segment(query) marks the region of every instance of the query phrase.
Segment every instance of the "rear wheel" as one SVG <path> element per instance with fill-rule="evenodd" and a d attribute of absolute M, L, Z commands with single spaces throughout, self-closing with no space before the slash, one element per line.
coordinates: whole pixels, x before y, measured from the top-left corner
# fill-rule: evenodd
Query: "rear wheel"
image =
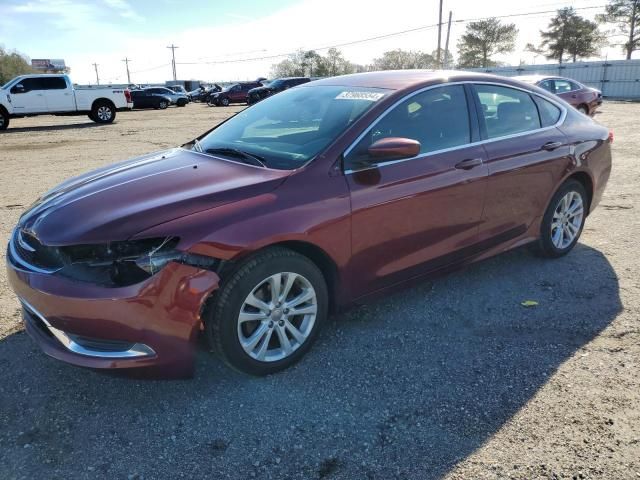
<path fill-rule="evenodd" d="M 94 122 L 103 124 L 112 123 L 115 119 L 116 115 L 116 111 L 114 107 L 110 102 L 104 101 L 99 101 L 94 104 L 89 116 Z"/>
<path fill-rule="evenodd" d="M 4 109 L 0 109 L 0 131 L 5 130 L 9 127 L 10 118 L 8 114 Z"/>
<path fill-rule="evenodd" d="M 586 217 L 588 202 L 586 191 L 581 183 L 575 180 L 569 180 L 560 187 L 552 199 L 543 218 L 538 246 L 538 252 L 547 257 L 556 258 L 565 255 L 574 248 L 581 234 Z"/>
<path fill-rule="evenodd" d="M 211 346 L 227 364 L 240 371 L 254 375 L 265 375 L 273 373 L 293 365 L 310 349 L 327 315 L 328 303 L 327 287 L 323 275 L 314 263 L 303 256 L 284 248 L 272 248 L 258 254 L 247 261 L 234 272 L 218 293 L 217 299 L 206 321 L 207 337 Z"/>
<path fill-rule="evenodd" d="M 587 106 L 583 104 L 581 106 L 580 104 L 577 108 L 578 111 L 586 115 L 589 115 L 589 110 Z"/>
<path fill-rule="evenodd" d="M 161 100 L 158 104 L 158 108 L 160 109 L 164 109 L 168 108 L 169 102 L 165 100 Z"/>

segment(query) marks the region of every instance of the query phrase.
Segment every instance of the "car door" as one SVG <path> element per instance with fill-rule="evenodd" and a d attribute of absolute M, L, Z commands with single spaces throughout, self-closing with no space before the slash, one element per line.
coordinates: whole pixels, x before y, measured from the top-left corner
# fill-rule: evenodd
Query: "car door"
<path fill-rule="evenodd" d="M 562 79 L 554 79 L 555 93 L 561 98 L 567 102 L 575 106 L 580 103 L 578 92 L 580 86 L 575 83 L 568 80 Z"/>
<path fill-rule="evenodd" d="M 239 84 L 232 87 L 232 88 L 229 93 L 229 97 L 231 102 L 237 103 L 243 101 L 245 96 L 247 92 L 243 91 L 243 86 Z"/>
<path fill-rule="evenodd" d="M 44 113 L 48 112 L 46 100 L 44 93 L 41 86 L 39 77 L 23 78 L 21 81 L 11 87 L 9 97 L 15 113 L 16 115 L 32 113 Z"/>
<path fill-rule="evenodd" d="M 492 238 L 497 244 L 524 234 L 538 216 L 545 210 L 547 201 L 558 179 L 570 164 L 570 147 L 565 136 L 555 125 L 559 123 L 566 113 L 562 107 L 543 97 L 512 86 L 477 82 L 474 86 L 474 95 L 480 114 L 480 130 L 487 156 L 488 180 L 486 200 L 480 233 L 480 239 L 485 242 Z"/>
<path fill-rule="evenodd" d="M 487 173 L 484 148 L 476 143 L 478 132 L 475 114 L 470 116 L 469 95 L 464 85 L 454 84 L 430 88 L 411 95 L 397 104 L 380 117 L 344 155 L 345 176 L 350 190 L 352 210 L 352 259 L 350 264 L 354 277 L 353 286 L 356 296 L 376 290 L 457 261 L 474 252 L 484 200 Z M 368 155 L 367 148 L 384 137 L 409 138 L 420 142 L 420 154 L 413 158 L 379 163 Z"/>
<path fill-rule="evenodd" d="M 71 86 L 67 84 L 67 82 L 64 77 L 42 77 L 40 81 L 42 89 L 45 91 L 45 95 L 48 111 L 52 113 L 57 112 L 64 112 L 73 111 L 76 109 L 75 98 Z"/>

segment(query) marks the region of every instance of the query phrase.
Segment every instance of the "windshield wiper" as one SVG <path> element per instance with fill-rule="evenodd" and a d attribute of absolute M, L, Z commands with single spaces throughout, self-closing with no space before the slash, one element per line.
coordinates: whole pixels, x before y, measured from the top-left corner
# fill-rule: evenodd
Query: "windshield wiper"
<path fill-rule="evenodd" d="M 266 164 L 264 158 L 257 155 L 246 152 L 242 150 L 230 147 L 222 147 L 218 148 L 209 148 L 203 153 L 214 154 L 220 154 L 230 156 L 241 159 L 246 163 L 262 167 L 266 167 Z"/>

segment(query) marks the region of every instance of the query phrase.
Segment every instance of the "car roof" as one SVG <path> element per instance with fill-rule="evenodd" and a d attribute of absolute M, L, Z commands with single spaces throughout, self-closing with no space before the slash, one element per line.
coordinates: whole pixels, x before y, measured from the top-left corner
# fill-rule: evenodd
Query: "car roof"
<path fill-rule="evenodd" d="M 498 81 L 502 83 L 513 83 L 506 77 L 476 72 L 439 70 L 419 70 L 392 70 L 352 74 L 316 80 L 312 82 L 313 86 L 344 86 L 378 88 L 394 90 L 402 90 L 446 82 L 467 81 Z"/>

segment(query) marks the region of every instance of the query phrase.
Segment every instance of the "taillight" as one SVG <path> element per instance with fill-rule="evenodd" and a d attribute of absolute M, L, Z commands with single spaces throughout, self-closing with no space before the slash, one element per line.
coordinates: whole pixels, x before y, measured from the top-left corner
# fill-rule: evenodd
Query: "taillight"
<path fill-rule="evenodd" d="M 614 134 L 612 130 L 610 130 L 608 136 L 608 141 L 609 143 L 613 143 L 614 139 Z"/>
<path fill-rule="evenodd" d="M 127 103 L 131 103 L 131 94 L 129 90 L 125 88 L 124 93 Z"/>

